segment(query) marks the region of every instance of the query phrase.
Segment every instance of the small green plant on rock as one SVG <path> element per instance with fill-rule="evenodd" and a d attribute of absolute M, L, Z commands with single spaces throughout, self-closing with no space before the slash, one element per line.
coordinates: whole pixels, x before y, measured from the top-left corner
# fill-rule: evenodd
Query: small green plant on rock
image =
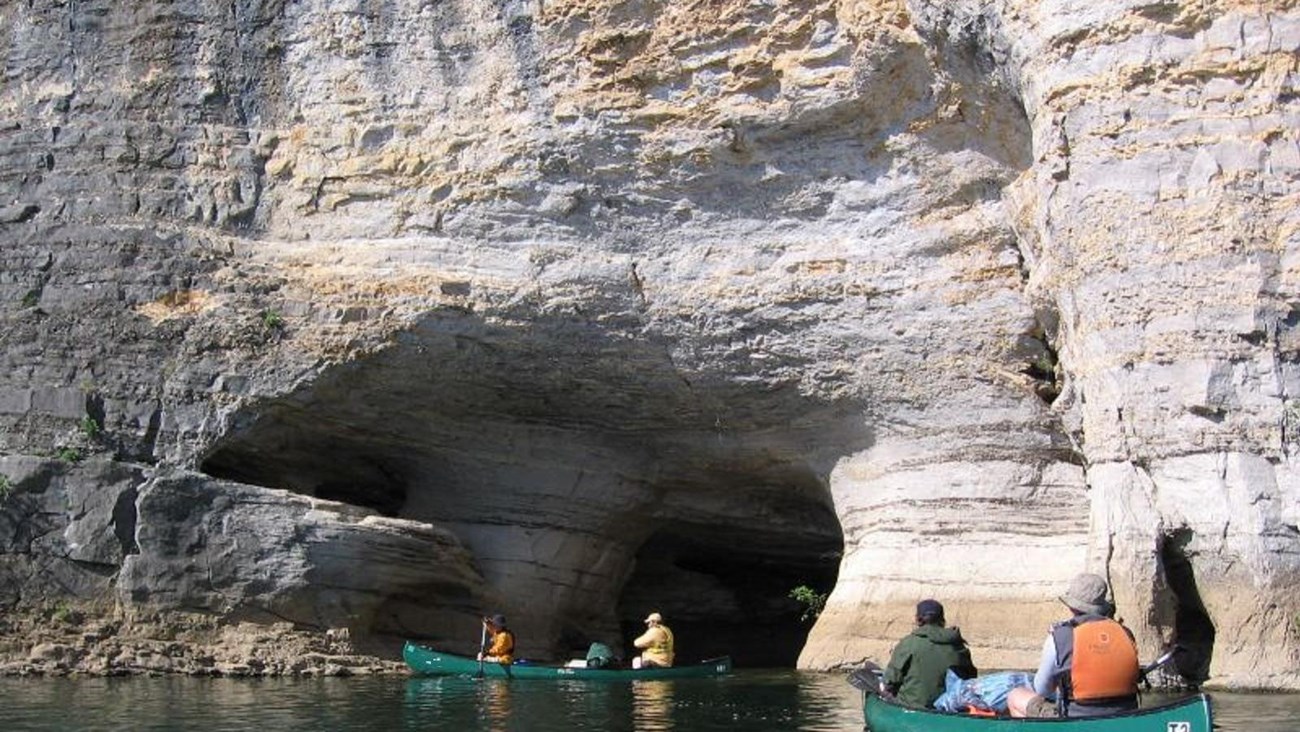
<path fill-rule="evenodd" d="M 77 624 L 81 622 L 82 618 L 80 613 L 75 610 L 66 602 L 59 602 L 53 609 L 50 616 L 52 621 L 65 624 Z"/>
<path fill-rule="evenodd" d="M 271 309 L 267 309 L 262 312 L 262 325 L 268 331 L 276 331 L 281 330 L 284 326 L 284 318 L 278 311 Z"/>
<path fill-rule="evenodd" d="M 6 474 L 0 474 L 0 503 L 6 502 L 12 494 L 14 489 L 11 479 Z"/>
<path fill-rule="evenodd" d="M 824 608 L 828 594 L 824 592 L 820 593 L 806 585 L 799 585 L 791 590 L 788 595 L 792 599 L 802 603 L 805 607 L 801 615 L 800 620 L 805 622 L 817 618 Z"/>
<path fill-rule="evenodd" d="M 79 423 L 79 427 L 83 435 L 90 440 L 96 439 L 102 432 L 102 427 L 98 421 L 90 415 L 86 415 Z"/>
<path fill-rule="evenodd" d="M 1057 370 L 1058 361 L 1054 352 L 1047 350 L 1035 357 L 1032 363 L 1032 367 L 1046 375 L 1052 374 Z"/>
<path fill-rule="evenodd" d="M 56 457 L 60 460 L 70 463 L 77 463 L 83 458 L 81 451 L 74 447 L 66 446 L 59 448 L 56 452 Z"/>

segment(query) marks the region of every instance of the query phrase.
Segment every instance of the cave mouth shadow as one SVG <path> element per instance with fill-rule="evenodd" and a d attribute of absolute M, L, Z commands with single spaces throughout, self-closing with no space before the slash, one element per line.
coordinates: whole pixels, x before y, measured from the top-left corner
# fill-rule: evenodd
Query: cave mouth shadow
<path fill-rule="evenodd" d="M 790 596 L 795 587 L 806 587 L 824 596 L 835 586 L 844 543 L 837 520 L 819 524 L 813 534 L 781 542 L 712 526 L 689 525 L 660 530 L 644 543 L 637 554 L 635 568 L 620 597 L 617 608 L 621 634 L 627 641 L 627 654 L 635 654 L 630 641 L 645 631 L 644 619 L 649 612 L 660 612 L 674 633 L 678 664 L 729 655 L 737 667 L 762 668 L 794 668 L 814 622 L 804 616 L 808 606 Z"/>
<path fill-rule="evenodd" d="M 1188 547 L 1194 538 L 1194 531 L 1185 527 L 1165 533 L 1160 537 L 1158 547 L 1158 587 L 1164 591 L 1158 591 L 1155 604 L 1158 615 L 1166 619 L 1164 626 L 1169 627 L 1168 619 L 1172 616 L 1171 644 L 1181 650 L 1175 654 L 1173 664 L 1178 674 L 1192 686 L 1198 686 L 1209 678 L 1216 634 L 1215 628 L 1198 590 L 1192 559 L 1194 552 L 1189 552 Z"/>
<path fill-rule="evenodd" d="M 788 593 L 800 584 L 827 593 L 835 583 L 844 540 L 826 481 L 834 460 L 870 445 L 872 434 L 856 397 L 828 400 L 807 395 L 793 382 L 706 369 L 690 370 L 675 361 L 673 339 L 645 334 L 641 320 L 617 320 L 597 326 L 590 319 L 556 315 L 507 325 L 465 310 L 433 310 L 378 351 L 327 368 L 290 392 L 249 402 L 228 417 L 228 429 L 199 456 L 199 470 L 214 477 L 325 499 L 446 528 L 461 539 L 498 603 L 532 608 L 538 601 L 492 574 L 509 563 L 492 544 L 521 527 L 597 538 L 615 548 L 594 576 L 598 592 L 572 579 L 559 580 L 544 609 L 562 617 L 536 619 L 552 651 L 574 651 L 623 629 L 624 656 L 651 608 L 660 610 L 679 634 L 682 661 L 729 653 L 740 665 L 793 667 L 811 626 Z M 396 582 L 388 589 L 394 610 L 408 634 L 436 636 L 436 627 L 418 620 L 417 608 L 440 603 Z M 694 607 L 673 594 L 682 579 L 707 580 L 702 600 L 728 599 L 729 604 Z M 585 578 L 592 568 L 566 565 L 558 569 Z M 330 588 L 322 587 L 319 601 L 329 602 Z M 570 608 L 569 594 L 585 606 Z M 624 564 L 638 551 L 633 569 Z"/>

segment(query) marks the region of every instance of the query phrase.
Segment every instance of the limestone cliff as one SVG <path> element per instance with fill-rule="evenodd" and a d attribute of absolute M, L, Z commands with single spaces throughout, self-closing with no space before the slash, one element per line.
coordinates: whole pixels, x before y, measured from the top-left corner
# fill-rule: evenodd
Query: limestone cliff
<path fill-rule="evenodd" d="M 1068 577 L 1086 568 L 1106 573 L 1147 654 L 1171 639 L 1195 647 L 1180 670 L 1221 684 L 1300 688 L 1300 467 L 1300 104 L 1296 95 L 1300 2 L 993 0 L 560 0 L 38 1 L 0 3 L 4 82 L 0 98 L 0 340 L 0 603 L 39 618 L 72 603 L 143 634 L 162 616 L 341 634 L 382 654 L 401 636 L 472 651 L 481 612 L 507 612 L 527 655 L 558 655 L 598 638 L 618 642 L 651 609 L 665 613 L 691 656 L 731 650 L 743 661 L 831 668 L 887 653 L 921 596 L 943 599 L 986 667 L 1030 665 Z M 834 591 L 806 642 L 788 588 L 805 583 Z M 72 653 L 24 644 L 13 626 L 5 655 L 39 660 Z"/>

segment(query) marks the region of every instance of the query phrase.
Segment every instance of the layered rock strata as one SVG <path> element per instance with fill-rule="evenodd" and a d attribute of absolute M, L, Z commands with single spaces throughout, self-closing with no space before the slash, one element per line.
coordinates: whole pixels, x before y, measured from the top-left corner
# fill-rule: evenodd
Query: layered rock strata
<path fill-rule="evenodd" d="M 617 643 L 652 608 L 679 622 L 684 645 L 705 653 L 713 635 L 741 654 L 771 638 L 789 661 L 804 639 L 787 589 L 802 582 L 835 589 L 799 660 L 820 669 L 886 654 L 922 595 L 944 599 L 986 667 L 1030 665 L 1068 577 L 1086 568 L 1106 573 L 1146 652 L 1175 639 L 1197 646 L 1183 671 L 1227 684 L 1296 687 L 1298 381 L 1296 53 L 1300 19 L 1295 3 L 826 0 L 822 2 L 405 1 L 342 7 L 326 2 L 37 3 L 2 7 L 5 91 L 0 97 L 1 258 L 0 446 L 5 470 L 0 599 L 37 614 L 62 601 L 107 602 L 127 625 L 175 611 L 381 639 L 411 636 L 470 652 L 482 611 L 508 612 L 527 655 L 556 655 L 598 638 Z"/>

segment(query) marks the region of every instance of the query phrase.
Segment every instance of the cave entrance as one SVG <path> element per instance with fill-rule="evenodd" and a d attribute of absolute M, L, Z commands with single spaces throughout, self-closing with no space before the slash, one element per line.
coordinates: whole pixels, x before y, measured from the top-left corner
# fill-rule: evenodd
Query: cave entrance
<path fill-rule="evenodd" d="M 1192 684 L 1198 685 L 1208 679 L 1216 632 L 1199 593 L 1192 564 L 1193 553 L 1188 548 L 1195 533 L 1185 527 L 1166 534 L 1161 539 L 1159 549 L 1159 569 L 1161 581 L 1156 604 L 1167 630 L 1172 615 L 1172 643 L 1185 649 L 1175 655 L 1174 664 L 1179 675 Z"/>
<path fill-rule="evenodd" d="M 659 611 L 675 634 L 679 663 L 729 655 L 738 667 L 794 667 L 812 626 L 812 619 L 802 619 L 807 606 L 791 598 L 791 590 L 802 585 L 820 593 L 829 593 L 837 578 L 843 542 L 837 520 L 817 537 L 804 537 L 799 543 L 765 541 L 714 526 L 678 526 L 655 533 L 638 551 L 635 568 L 621 595 L 617 609 L 623 638 L 629 641 L 645 631 L 644 618 L 651 611 Z"/>
<path fill-rule="evenodd" d="M 532 628 L 519 621 L 523 646 L 552 658 L 621 633 L 624 654 L 649 611 L 659 610 L 676 633 L 682 662 L 727 654 L 746 667 L 793 667 L 812 625 L 789 592 L 800 585 L 825 594 L 835 584 L 844 541 L 827 484 L 827 466 L 871 443 L 859 404 L 811 402 L 797 387 L 696 372 L 687 380 L 667 338 L 646 338 L 642 319 L 631 319 L 629 331 L 603 331 L 587 317 L 536 318 L 523 327 L 489 322 L 468 310 L 435 310 L 371 355 L 328 368 L 290 394 L 246 404 L 199 462 L 208 475 L 351 504 L 451 531 L 471 556 L 482 582 L 469 597 L 529 618 Z M 465 594 L 407 585 L 401 572 L 386 573 L 372 593 L 388 620 L 362 631 L 402 628 L 408 636 L 436 637 L 447 630 L 437 614 L 471 616 Z M 335 588 L 312 585 L 313 602 L 328 606 Z M 357 563 L 358 574 L 380 566 Z"/>

